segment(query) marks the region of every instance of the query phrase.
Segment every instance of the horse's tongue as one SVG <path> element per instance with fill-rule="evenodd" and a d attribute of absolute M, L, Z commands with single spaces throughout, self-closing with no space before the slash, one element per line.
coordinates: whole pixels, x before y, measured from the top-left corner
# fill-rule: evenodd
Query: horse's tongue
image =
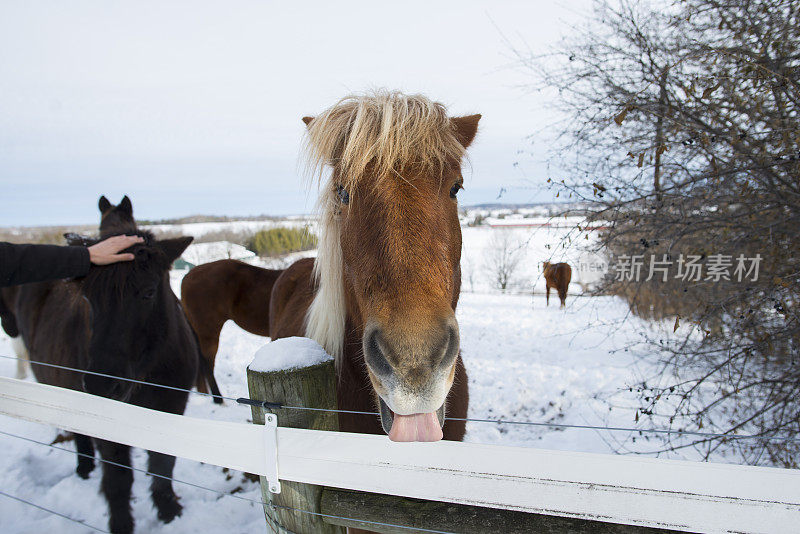
<path fill-rule="evenodd" d="M 431 413 L 404 415 L 393 414 L 393 423 L 389 436 L 390 440 L 397 442 L 410 442 L 415 441 L 428 442 L 439 441 L 444 437 L 435 412 Z"/>

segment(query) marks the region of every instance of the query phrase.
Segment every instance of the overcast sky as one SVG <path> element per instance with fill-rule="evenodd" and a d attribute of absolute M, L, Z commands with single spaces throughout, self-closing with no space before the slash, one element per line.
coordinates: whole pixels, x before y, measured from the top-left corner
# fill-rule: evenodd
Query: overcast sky
<path fill-rule="evenodd" d="M 130 195 L 139 218 L 165 218 L 199 213 L 235 215 L 304 213 L 311 209 L 317 192 L 305 184 L 297 167 L 304 115 L 314 115 L 347 94 L 377 87 L 424 93 L 448 106 L 451 115 L 482 113 L 481 130 L 470 155 L 472 163 L 461 202 L 465 204 L 494 201 L 504 186 L 503 201 L 523 202 L 552 199 L 529 187 L 546 179 L 545 170 L 535 159 L 544 156 L 544 147 L 533 146 L 534 157 L 518 153 L 531 148 L 525 137 L 547 120 L 547 103 L 542 96 L 525 94 L 526 74 L 515 66 L 505 37 L 539 50 L 555 42 L 579 17 L 586 0 L 565 0 L 558 6 L 540 1 L 268 2 L 25 1 L 4 0 L 0 6 L 0 226 L 93 223 L 98 219 L 96 200 L 103 193 L 115 203 L 124 194 Z"/>

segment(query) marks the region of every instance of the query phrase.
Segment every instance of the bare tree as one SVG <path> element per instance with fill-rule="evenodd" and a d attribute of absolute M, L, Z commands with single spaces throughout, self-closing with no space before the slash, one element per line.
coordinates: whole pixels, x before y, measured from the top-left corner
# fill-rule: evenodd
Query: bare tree
<path fill-rule="evenodd" d="M 474 292 L 475 264 L 474 260 L 470 257 L 466 256 L 462 256 L 460 265 L 461 265 L 462 282 L 463 281 L 467 282 L 470 292 Z"/>
<path fill-rule="evenodd" d="M 489 243 L 484 260 L 484 267 L 494 286 L 502 291 L 506 291 L 512 282 L 515 273 L 524 256 L 524 243 L 515 238 L 513 231 L 506 229 L 492 230 L 492 236 Z"/>
<path fill-rule="evenodd" d="M 558 88 L 558 102 L 565 114 L 556 142 L 557 167 L 569 169 L 570 179 L 555 177 L 553 182 L 576 198 L 591 201 L 590 218 L 610 227 L 599 240 L 599 249 L 611 255 L 611 265 L 632 257 L 672 264 L 669 276 L 635 280 L 608 276 L 604 289 L 625 297 L 636 314 L 674 322 L 673 333 L 652 339 L 652 352 L 661 362 L 661 373 L 640 383 L 641 414 L 682 430 L 756 434 L 768 439 L 800 433 L 800 239 L 800 0 L 752 0 L 748 1 L 684 0 L 666 6 L 662 3 L 598 0 L 593 23 L 548 57 L 518 54 L 535 76 L 535 86 Z M 792 441 L 711 438 L 667 443 L 667 448 L 694 446 L 707 456 L 722 449 L 737 451 L 745 462 L 797 466 L 798 447 Z M 760 274 L 741 277 L 707 275 L 715 260 L 761 257 Z M 677 277 L 681 257 L 696 256 L 704 274 L 699 278 Z"/>

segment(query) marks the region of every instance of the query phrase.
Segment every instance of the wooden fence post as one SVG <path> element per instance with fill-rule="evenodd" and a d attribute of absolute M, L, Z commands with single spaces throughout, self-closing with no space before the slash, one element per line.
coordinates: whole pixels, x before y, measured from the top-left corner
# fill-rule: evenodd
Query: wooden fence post
<path fill-rule="evenodd" d="M 314 341 L 304 338 L 285 338 L 271 342 L 257 352 L 256 357 L 247 369 L 249 395 L 251 399 L 276 402 L 286 406 L 297 406 L 330 409 L 337 408 L 334 361 Z M 281 481 L 281 494 L 273 494 L 268 491 L 266 478 L 261 477 L 261 485 L 264 502 L 311 512 L 320 513 L 322 486 L 286 481 Z M 265 507 L 266 520 L 274 527 L 279 526 L 293 534 L 345 534 L 345 528 L 324 523 L 321 517 L 279 508 Z M 284 427 L 334 431 L 338 430 L 337 413 L 329 412 L 286 409 L 269 410 L 277 415 L 279 427 Z M 252 407 L 253 423 L 263 425 L 265 420 L 265 409 L 260 407 Z"/>
<path fill-rule="evenodd" d="M 423 534 L 432 530 L 465 534 L 482 534 L 486 533 L 521 534 L 544 532 L 551 534 L 681 534 L 677 531 L 640 526 L 609 523 L 584 519 L 487 508 L 467 505 L 424 500 L 330 488 L 325 488 L 322 494 L 321 508 L 326 517 L 325 522 L 355 529 L 363 529 L 380 534 Z"/>

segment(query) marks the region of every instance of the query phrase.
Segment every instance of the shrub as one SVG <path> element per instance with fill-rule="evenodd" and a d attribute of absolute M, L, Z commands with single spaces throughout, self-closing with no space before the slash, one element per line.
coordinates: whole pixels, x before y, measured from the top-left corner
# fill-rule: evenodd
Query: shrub
<path fill-rule="evenodd" d="M 261 256 L 274 256 L 294 252 L 312 249 L 317 246 L 317 236 L 310 232 L 308 228 L 294 228 L 280 227 L 267 230 L 263 230 L 255 233 L 248 244 L 248 248 Z"/>
<path fill-rule="evenodd" d="M 468 223 L 468 227 L 473 227 L 480 226 L 484 224 L 485 217 L 482 213 L 478 213 L 473 220 Z"/>

